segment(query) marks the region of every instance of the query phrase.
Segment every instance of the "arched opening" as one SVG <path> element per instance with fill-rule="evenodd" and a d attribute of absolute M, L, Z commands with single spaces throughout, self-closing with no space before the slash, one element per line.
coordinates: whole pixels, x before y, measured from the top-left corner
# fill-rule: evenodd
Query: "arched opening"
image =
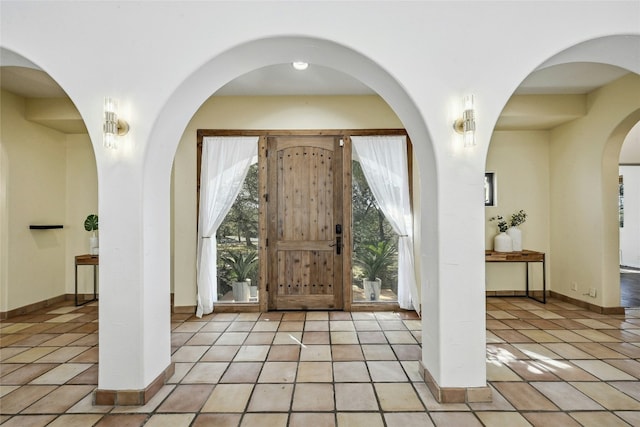
<path fill-rule="evenodd" d="M 89 253 L 89 235 L 83 226 L 86 216 L 98 212 L 96 159 L 84 121 L 69 96 L 49 74 L 25 58 L 9 50 L 1 49 L 2 128 L 1 149 L 1 225 L 0 260 L 3 273 L 0 285 L 2 297 L 0 312 L 7 316 L 28 312 L 49 304 L 75 298 L 74 261 L 76 256 Z M 93 291 L 93 276 L 90 269 L 79 268 L 78 277 L 78 290 L 79 304 Z"/>
<path fill-rule="evenodd" d="M 640 76 L 626 60 L 624 52 L 639 42 L 635 37 L 608 37 L 580 44 L 564 51 L 546 62 L 526 78 L 506 105 L 494 131 L 487 159 L 487 170 L 494 171 L 497 179 L 497 206 L 487 208 L 487 220 L 497 214 L 508 216 L 520 209 L 528 211 L 527 223 L 522 227 L 524 247 L 547 253 L 547 289 L 552 296 L 603 312 L 620 311 L 618 260 L 618 154 L 622 141 L 617 135 L 622 131 L 624 136 L 635 122 L 631 119 L 638 107 Z M 522 283 L 513 284 L 513 279 L 523 276 L 515 266 L 487 267 L 487 291 L 505 294 L 523 289 Z M 496 230 L 495 224 L 487 221 L 486 244 L 490 250 Z M 541 282 L 541 272 L 532 274 L 534 281 Z M 601 49 L 604 44 L 610 49 Z"/>

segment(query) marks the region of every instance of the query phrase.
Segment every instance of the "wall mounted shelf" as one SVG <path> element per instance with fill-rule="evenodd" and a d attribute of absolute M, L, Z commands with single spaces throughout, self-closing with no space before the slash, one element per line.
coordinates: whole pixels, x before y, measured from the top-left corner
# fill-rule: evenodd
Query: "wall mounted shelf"
<path fill-rule="evenodd" d="M 29 225 L 29 229 L 36 230 L 56 229 L 62 229 L 63 227 L 63 225 Z"/>

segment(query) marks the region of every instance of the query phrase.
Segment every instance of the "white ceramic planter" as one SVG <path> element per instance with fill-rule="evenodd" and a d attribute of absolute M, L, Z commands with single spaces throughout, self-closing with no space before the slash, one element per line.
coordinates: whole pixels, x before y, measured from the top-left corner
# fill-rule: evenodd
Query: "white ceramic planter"
<path fill-rule="evenodd" d="M 494 251 L 499 252 L 512 252 L 513 250 L 512 239 L 506 232 L 502 232 L 494 237 Z"/>

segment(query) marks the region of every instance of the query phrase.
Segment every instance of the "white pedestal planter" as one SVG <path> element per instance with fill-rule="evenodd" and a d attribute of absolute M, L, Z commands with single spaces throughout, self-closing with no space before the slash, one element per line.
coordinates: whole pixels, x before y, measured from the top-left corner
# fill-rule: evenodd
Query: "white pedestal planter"
<path fill-rule="evenodd" d="M 516 251 L 518 252 L 522 251 L 523 248 L 522 243 L 522 231 L 517 227 L 510 227 L 507 231 L 507 233 L 512 240 L 512 251 Z"/>
<path fill-rule="evenodd" d="M 377 278 L 375 281 L 371 281 L 364 279 L 363 280 L 364 295 L 366 300 L 374 301 L 378 301 L 380 297 L 381 279 Z"/>
<path fill-rule="evenodd" d="M 494 251 L 499 252 L 512 252 L 513 250 L 512 239 L 506 232 L 502 232 L 494 237 Z"/>
<path fill-rule="evenodd" d="M 250 291 L 250 280 L 243 282 L 232 282 L 233 299 L 237 302 L 244 302 L 249 301 Z"/>
<path fill-rule="evenodd" d="M 98 255 L 99 251 L 99 245 L 98 236 L 94 234 L 94 235 L 90 236 L 89 239 L 89 254 L 94 255 Z"/>

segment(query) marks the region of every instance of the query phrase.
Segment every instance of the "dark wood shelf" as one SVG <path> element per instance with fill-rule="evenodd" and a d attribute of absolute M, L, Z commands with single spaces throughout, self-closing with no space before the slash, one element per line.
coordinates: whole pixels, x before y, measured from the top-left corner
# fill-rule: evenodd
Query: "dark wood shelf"
<path fill-rule="evenodd" d="M 29 225 L 29 229 L 36 230 L 56 229 L 62 229 L 63 227 L 63 225 Z"/>

